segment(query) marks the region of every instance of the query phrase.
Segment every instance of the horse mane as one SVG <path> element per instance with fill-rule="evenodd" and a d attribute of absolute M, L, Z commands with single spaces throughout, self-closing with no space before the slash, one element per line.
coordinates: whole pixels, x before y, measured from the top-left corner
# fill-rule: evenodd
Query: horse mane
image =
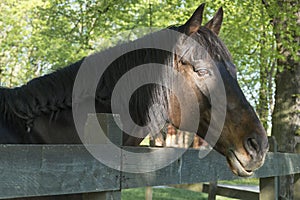
<path fill-rule="evenodd" d="M 72 97 L 73 85 L 78 71 L 85 58 L 77 62 L 44 76 L 33 79 L 23 86 L 11 89 L 7 88 L 0 88 L 0 107 L 2 114 L 1 119 L 9 122 L 22 121 L 19 123 L 25 123 L 27 127 L 31 127 L 35 118 L 43 114 L 50 114 L 57 111 L 71 108 L 72 104 Z M 134 67 L 140 65 L 152 62 L 170 65 L 172 64 L 172 53 L 156 49 L 146 48 L 126 53 L 113 62 L 107 69 L 101 78 L 99 82 L 97 90 L 96 101 L 109 104 L 111 94 L 116 83 L 121 76 Z M 219 60 L 231 60 L 230 53 L 222 42 L 218 37 L 205 27 L 200 27 L 199 32 L 198 42 L 206 48 L 213 59 Z M 145 90 L 138 90 L 135 96 L 132 100 L 132 106 L 139 110 L 140 115 L 148 112 L 148 108 L 156 101 L 164 101 L 165 91 L 159 86 L 143 86 Z M 116 48 L 125 48 L 129 44 L 139 43 L 145 39 L 149 39 L 154 40 L 157 33 L 153 33 L 134 41 L 104 50 L 113 53 Z M 168 29 L 179 31 L 181 27 L 171 27 Z M 140 125 L 145 124 L 145 119 L 139 122 Z M 137 119 L 142 116 L 136 116 Z M 102 52 L 97 53 L 101 54 Z"/>
<path fill-rule="evenodd" d="M 232 57 L 229 51 L 223 42 L 217 36 L 217 35 L 212 32 L 212 31 L 205 27 L 201 27 L 198 31 L 198 34 L 201 36 L 196 38 L 197 42 L 204 47 L 205 47 L 212 59 L 216 60 L 214 61 L 223 62 L 232 61 Z"/>
<path fill-rule="evenodd" d="M 81 60 L 68 66 L 69 67 L 62 68 L 54 72 L 34 79 L 30 81 L 26 84 L 22 86 L 14 88 L 0 88 L 0 99 L 2 115 L 2 119 L 8 122 L 16 121 L 19 119 L 25 120 L 27 124 L 31 123 L 34 118 L 42 114 L 47 114 L 56 111 L 60 109 L 65 109 L 72 106 L 71 96 L 72 98 L 72 85 L 76 76 L 78 70 L 83 60 L 82 58 Z"/>

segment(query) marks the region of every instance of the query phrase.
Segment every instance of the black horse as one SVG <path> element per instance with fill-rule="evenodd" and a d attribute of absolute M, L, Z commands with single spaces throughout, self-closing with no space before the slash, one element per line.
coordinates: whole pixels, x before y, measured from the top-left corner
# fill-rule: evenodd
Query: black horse
<path fill-rule="evenodd" d="M 0 107 L 2 115 L 0 117 L 0 143 L 37 144 L 73 144 L 82 142 L 77 132 L 72 111 L 73 106 L 84 106 L 88 102 L 92 102 L 97 112 L 104 113 L 112 113 L 112 97 L 114 88 L 123 75 L 129 72 L 137 66 L 152 63 L 160 64 L 169 68 L 185 79 L 185 85 L 177 84 L 172 82 L 163 68 L 160 74 L 155 71 L 154 75 L 166 82 L 171 82 L 179 92 L 173 92 L 172 89 L 158 84 L 146 84 L 136 89 L 129 100 L 129 105 L 123 104 L 129 108 L 130 116 L 135 123 L 140 126 L 145 126 L 154 120 L 159 118 L 158 123 L 162 121 L 170 123 L 177 128 L 197 132 L 201 137 L 205 138 L 210 127 L 217 132 L 220 122 L 212 116 L 214 104 L 223 104 L 210 93 L 216 90 L 219 95 L 218 85 L 222 84 L 225 94 L 224 123 L 220 131 L 220 136 L 212 131 L 211 138 L 217 137 L 216 144 L 212 144 L 214 148 L 226 157 L 230 167 L 234 173 L 240 176 L 250 176 L 252 172 L 262 165 L 268 148 L 268 143 L 266 133 L 253 109 L 247 101 L 237 82 L 236 75 L 236 69 L 228 50 L 218 36 L 223 18 L 223 11 L 221 7 L 216 14 L 209 22 L 202 26 L 202 19 L 204 4 L 201 4 L 188 21 L 183 25 L 156 32 L 135 41 L 120 45 L 88 57 L 48 75 L 34 79 L 21 87 L 11 89 L 7 88 L 0 88 Z M 138 46 L 147 40 L 156 43 L 164 43 L 167 38 L 160 35 L 167 30 L 178 33 L 176 37 L 171 36 L 166 45 L 171 48 L 172 52 L 162 49 L 145 46 L 147 47 L 127 51 L 112 62 L 108 66 L 100 77 L 95 77 L 98 83 L 94 94 L 92 89 L 84 87 L 81 95 L 74 96 L 74 84 L 82 65 L 96 65 L 101 68 L 103 63 L 96 59 L 97 63 L 91 64 L 90 58 L 105 57 L 105 55 L 112 55 L 121 49 L 126 49 L 133 46 Z M 144 136 L 134 137 L 124 133 L 123 140 L 123 145 L 138 145 Z M 145 72 L 140 79 L 152 76 Z M 196 130 L 189 128 L 195 124 L 195 119 L 197 125 Z M 194 94 L 186 93 L 187 90 L 193 91 Z M 195 102 L 198 109 L 195 115 Z M 123 118 L 123 122 L 126 127 L 126 118 Z M 217 77 L 219 73 L 221 81 Z M 122 94 L 119 100 L 122 101 Z"/>

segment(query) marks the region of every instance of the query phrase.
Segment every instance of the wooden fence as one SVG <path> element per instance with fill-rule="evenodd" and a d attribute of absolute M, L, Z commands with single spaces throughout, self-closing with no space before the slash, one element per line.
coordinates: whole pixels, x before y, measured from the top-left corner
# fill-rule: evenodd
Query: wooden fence
<path fill-rule="evenodd" d="M 208 184 L 204 184 L 202 192 L 205 192 L 209 194 L 209 200 L 215 199 L 217 195 L 246 200 L 270 199 L 279 200 L 279 176 L 283 176 L 278 174 L 274 173 L 274 176 L 264 177 L 259 177 L 258 175 L 259 180 L 259 184 L 260 184 L 258 189 L 251 187 L 244 186 L 240 186 L 218 185 L 217 181 L 213 181 Z M 290 173 L 295 174 L 294 179 L 294 200 L 300 199 L 300 173 Z M 275 152 L 274 157 L 277 152 L 277 145 L 275 137 L 269 137 L 270 151 Z M 300 153 L 299 149 L 300 141 L 300 137 L 295 135 L 295 145 L 298 153 Z M 286 163 L 279 163 L 279 165 L 286 165 L 285 167 L 290 166 Z M 293 155 L 300 156 L 300 154 L 289 154 L 285 153 L 284 155 Z M 266 166 L 270 164 L 265 163 Z M 299 168 L 300 163 L 298 163 Z M 285 162 L 285 160 L 282 161 Z"/>
<path fill-rule="evenodd" d="M 120 191 L 123 189 L 148 186 L 194 183 L 237 179 L 228 168 L 225 158 L 215 151 L 211 151 L 208 156 L 202 159 L 198 158 L 199 150 L 189 149 L 177 160 L 169 165 L 156 171 L 145 173 L 128 173 L 113 169 L 106 166 L 94 158 L 86 149 L 83 145 L 0 145 L 0 199 L 7 199 L 11 198 L 71 194 L 82 194 L 85 199 L 120 199 L 121 195 Z M 267 156 L 264 166 L 255 172 L 254 176 L 261 179 L 260 191 L 259 198 L 264 200 L 273 199 L 276 194 L 276 182 L 273 177 L 300 173 L 300 154 L 295 154 L 271 152 Z M 149 152 L 154 151 L 158 148 L 136 147 L 122 147 L 123 150 L 135 152 Z M 121 156 L 120 161 L 123 167 L 135 165 L 132 163 L 127 163 L 125 158 Z M 108 120 L 109 131 L 117 131 L 115 125 Z M 165 159 L 163 153 L 157 160 Z M 180 149 L 171 149 L 175 154 Z M 138 167 L 143 167 L 140 163 Z M 142 164 L 146 166 L 147 162 Z"/>

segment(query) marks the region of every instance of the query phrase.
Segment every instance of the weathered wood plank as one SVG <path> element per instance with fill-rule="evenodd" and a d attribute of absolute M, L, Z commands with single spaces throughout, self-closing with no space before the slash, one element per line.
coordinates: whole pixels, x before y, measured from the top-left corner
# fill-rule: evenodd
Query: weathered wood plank
<path fill-rule="evenodd" d="M 167 185 L 175 183 L 175 184 L 180 183 L 180 173 L 177 172 L 182 170 L 179 169 L 181 165 L 180 160 L 174 162 L 169 164 L 168 166 L 158 170 L 145 173 L 136 173 L 122 172 L 122 176 L 121 187 L 122 189 L 126 188 L 130 188 L 148 186 L 163 185 Z M 144 159 L 133 163 L 129 162 L 128 158 L 124 157 L 122 167 L 128 171 L 136 171 L 148 170 L 152 168 L 148 166 L 153 166 L 154 163 L 164 162 L 165 158 L 165 154 L 161 154 L 160 156 L 156 157 L 154 162 L 150 157 L 144 157 Z M 162 150 L 162 148 L 154 148 L 132 147 L 124 147 L 124 151 L 128 151 L 132 152 L 146 155 L 148 153 L 158 150 Z M 167 151 L 169 150 L 174 152 L 175 154 L 178 153 L 178 149 L 170 148 L 163 148 Z"/>
<path fill-rule="evenodd" d="M 278 176 L 282 176 L 290 174 L 295 174 L 300 172 L 300 154 L 284 153 L 268 153 L 266 157 L 266 160 L 264 165 L 256 172 L 254 177 L 265 177 Z"/>
<path fill-rule="evenodd" d="M 299 144 L 300 144 L 300 136 L 295 136 L 295 142 Z"/>
<path fill-rule="evenodd" d="M 267 199 L 266 200 L 270 199 L 271 200 L 276 200 L 278 199 L 278 195 L 279 187 L 278 188 L 279 182 L 279 177 L 277 176 L 275 176 L 273 177 L 260 178 L 259 180 L 259 184 L 260 190 L 259 199 L 263 200 Z M 272 152 L 277 152 L 278 150 L 278 145 L 275 137 L 274 136 L 270 136 L 272 137 L 269 137 L 269 143 L 270 147 L 269 151 Z"/>
<path fill-rule="evenodd" d="M 129 173 L 123 172 L 122 175 L 123 179 L 121 183 L 123 188 L 128 188 L 146 186 L 177 184 L 208 182 L 214 180 L 225 180 L 237 179 L 238 177 L 232 174 L 227 165 L 226 160 L 223 156 L 218 153 L 213 151 L 206 157 L 200 160 L 198 156 L 200 150 L 188 149 L 180 158 L 166 167 L 153 172 L 143 173 Z M 134 152 L 142 152 L 153 151 L 161 148 L 140 148 L 124 147 L 124 149 Z M 134 167 L 141 167 L 146 166 L 153 163 L 149 160 L 150 161 L 145 160 L 142 164 L 134 165 Z M 160 162 L 160 160 L 165 159 L 163 154 L 157 158 L 156 162 Z M 130 164 L 125 162 L 123 165 L 128 165 Z M 179 149 L 172 149 L 175 151 Z"/>
<path fill-rule="evenodd" d="M 264 200 L 277 200 L 278 198 L 278 184 L 276 184 L 278 177 L 269 177 L 265 178 L 261 178 L 259 184 L 260 191 L 259 198 L 259 199 Z"/>
<path fill-rule="evenodd" d="M 146 187 L 145 194 L 145 200 L 152 200 L 153 198 L 153 191 L 152 187 Z"/>
<path fill-rule="evenodd" d="M 70 194 L 111 190 L 118 190 L 120 185 L 120 172 L 107 167 L 92 157 L 82 145 L 71 145 L 67 146 L 63 145 L 48 145 L 43 146 L 37 145 L 32 146 L 30 145 L 0 145 L 0 198 L 46 195 Z"/>
<path fill-rule="evenodd" d="M 294 182 L 294 199 L 300 199 L 300 173 L 296 174 L 295 173 Z M 297 146 L 296 144 L 296 148 L 295 148 L 297 153 L 300 155 L 300 136 L 298 136 L 299 140 Z"/>
<path fill-rule="evenodd" d="M 121 198 L 121 191 L 111 191 L 107 192 L 103 192 L 91 193 L 83 194 L 82 200 L 120 200 Z"/>
<path fill-rule="evenodd" d="M 259 199 L 259 195 L 258 191 L 247 190 L 243 188 L 238 188 L 238 186 L 229 186 L 221 185 L 217 184 L 215 190 L 216 188 L 216 195 L 233 198 L 247 200 L 257 200 Z M 207 184 L 203 184 L 203 189 L 202 191 L 206 193 L 209 193 L 210 189 L 211 186 Z M 264 200 L 266 200 L 265 198 Z"/>
<path fill-rule="evenodd" d="M 126 188 L 144 186 L 172 184 L 194 183 L 203 182 L 207 182 L 215 180 L 228 180 L 237 179 L 240 177 L 233 175 L 228 166 L 224 157 L 215 151 L 210 152 L 210 154 L 201 160 L 198 157 L 199 150 L 188 149 L 181 158 L 162 169 L 152 172 L 142 174 L 136 173 L 122 173 L 123 178 L 122 183 L 122 188 Z M 252 177 L 269 177 L 279 175 L 294 174 L 300 172 L 300 155 L 283 153 L 268 153 L 266 160 L 265 165 L 258 170 Z M 134 148 L 126 147 L 125 149 L 129 149 L 134 152 L 141 152 L 140 148 Z M 158 158 L 157 161 L 158 162 L 163 158 Z M 147 166 L 147 161 L 143 163 Z"/>
<path fill-rule="evenodd" d="M 228 180 L 237 179 L 238 177 L 233 174 L 230 170 L 227 164 L 226 159 L 225 157 L 215 151 L 211 151 L 207 156 L 201 159 L 198 157 L 199 151 L 195 150 L 195 152 L 194 152 L 190 150 L 189 151 L 185 153 L 183 157 L 182 178 L 182 182 L 185 183 L 208 182 L 220 180 Z"/>
<path fill-rule="evenodd" d="M 46 145 L 42 146 L 38 145 L 0 145 L 0 198 L 28 196 L 69 194 L 95 192 L 118 190 L 126 188 L 161 185 L 207 182 L 208 181 L 230 179 L 237 179 L 228 168 L 225 157 L 212 150 L 209 155 L 202 159 L 198 158 L 199 150 L 189 149 L 178 159 L 167 166 L 159 170 L 146 173 L 136 173 L 120 172 L 110 168 L 100 163 L 91 156 L 82 145 Z M 290 174 L 300 173 L 300 155 L 295 154 L 273 153 L 268 153 L 266 160 L 265 165 L 255 173 L 253 177 L 265 177 L 278 176 Z M 136 163 L 129 163 L 127 157 L 123 159 L 122 165 L 133 169 L 144 168 L 154 160 L 146 158 Z M 124 147 L 124 150 L 137 153 L 154 151 L 161 148 L 148 148 Z M 166 159 L 164 153 L 155 159 L 155 163 Z M 181 153 L 179 149 L 167 148 L 175 154 Z"/>
<path fill-rule="evenodd" d="M 294 184 L 294 199 L 300 199 L 300 174 L 295 174 L 294 181 L 295 179 Z"/>
<path fill-rule="evenodd" d="M 126 188 L 146 186 L 150 186 L 172 184 L 179 184 L 192 183 L 207 182 L 219 180 L 228 180 L 239 179 L 239 177 L 233 175 L 228 166 L 225 157 L 214 151 L 211 151 L 208 156 L 202 159 L 198 159 L 199 150 L 189 149 L 183 154 L 183 156 L 168 166 L 157 171 L 145 173 L 122 173 L 123 180 L 122 181 L 122 188 Z M 252 178 L 279 176 L 289 174 L 300 173 L 300 154 L 268 153 L 266 158 L 265 165 L 255 172 Z M 148 151 L 152 151 L 156 148 L 146 149 L 148 148 L 139 148 L 125 147 L 124 149 L 135 152 Z M 132 166 L 137 167 L 150 164 L 145 161 L 142 165 L 138 164 Z M 157 162 L 164 158 L 162 154 L 161 157 L 157 158 Z"/>
<path fill-rule="evenodd" d="M 212 181 L 214 182 L 210 182 L 209 185 L 208 192 L 207 190 L 208 196 L 208 200 L 216 200 L 217 190 L 218 189 L 217 186 L 217 181 Z"/>
<path fill-rule="evenodd" d="M 85 127 L 85 139 L 89 139 L 88 140 L 91 145 L 92 143 L 97 144 L 105 144 L 109 143 L 108 140 L 114 144 L 114 145 L 121 146 L 122 144 L 122 131 L 117 125 L 115 121 L 115 117 L 118 121 L 119 119 L 119 115 L 107 114 L 99 113 L 101 114 L 89 114 L 88 117 Z M 120 200 L 121 198 L 121 190 L 114 190 L 116 191 L 98 192 L 86 193 L 82 195 L 82 200 Z M 95 131 L 95 126 L 96 128 L 99 124 L 107 137 L 101 136 L 99 138 L 99 132 Z M 116 153 L 119 155 L 114 155 L 114 159 L 116 159 L 116 157 L 120 166 L 121 164 L 121 149 Z"/>

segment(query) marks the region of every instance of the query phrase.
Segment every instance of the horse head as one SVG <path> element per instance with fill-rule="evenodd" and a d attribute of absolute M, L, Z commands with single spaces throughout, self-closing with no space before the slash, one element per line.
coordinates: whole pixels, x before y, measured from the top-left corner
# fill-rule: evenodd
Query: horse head
<path fill-rule="evenodd" d="M 263 164 L 268 147 L 268 142 L 266 133 L 261 123 L 254 110 L 246 99 L 238 83 L 236 69 L 228 50 L 218 36 L 222 24 L 223 16 L 223 11 L 221 7 L 214 17 L 206 24 L 202 26 L 202 18 L 204 7 L 202 3 L 187 22 L 177 29 L 184 35 L 178 39 L 175 49 L 174 64 L 175 69 L 183 75 L 193 89 L 197 96 L 200 112 L 199 125 L 197 134 L 206 139 L 217 151 L 226 156 L 229 166 L 234 173 L 240 176 L 250 176 L 258 168 Z M 189 122 L 194 120 L 189 116 L 184 116 L 188 120 L 183 122 L 181 117 L 182 111 L 178 101 L 174 97 L 170 104 L 172 108 L 169 113 L 171 122 L 176 127 L 184 127 L 184 129 L 189 130 Z M 190 102 L 186 96 L 186 105 L 195 104 L 195 102 Z"/>

